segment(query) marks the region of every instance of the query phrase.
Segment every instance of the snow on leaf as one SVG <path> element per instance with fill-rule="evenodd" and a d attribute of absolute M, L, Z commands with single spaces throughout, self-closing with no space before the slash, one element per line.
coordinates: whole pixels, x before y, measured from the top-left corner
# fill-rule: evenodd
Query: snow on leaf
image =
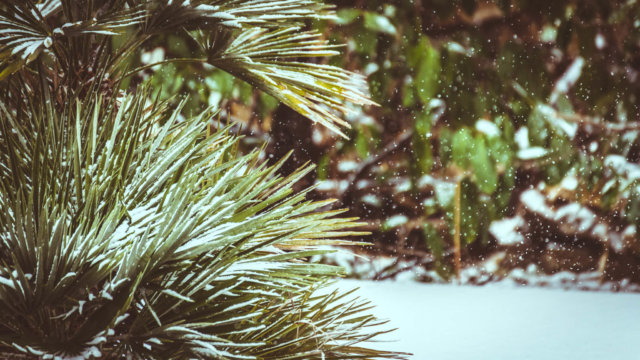
<path fill-rule="evenodd" d="M 173 297 L 178 299 L 182 301 L 190 302 L 194 302 L 194 300 L 188 297 L 184 296 L 177 292 L 173 290 L 169 289 L 163 289 L 161 292 L 165 294 Z"/>

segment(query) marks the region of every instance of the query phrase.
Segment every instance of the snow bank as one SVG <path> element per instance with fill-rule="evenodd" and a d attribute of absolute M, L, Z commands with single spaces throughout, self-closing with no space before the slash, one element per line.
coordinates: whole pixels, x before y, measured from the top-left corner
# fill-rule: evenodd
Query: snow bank
<path fill-rule="evenodd" d="M 397 341 L 376 343 L 370 346 L 382 349 L 411 352 L 415 360 L 473 360 L 530 359 L 559 360 L 574 359 L 589 360 L 594 359 L 623 360 L 640 358 L 640 344 L 637 340 L 640 333 L 640 294 L 567 291 L 535 288 L 517 288 L 494 285 L 475 287 L 448 285 L 431 285 L 407 282 L 379 282 L 348 280 L 341 280 L 336 286 L 345 290 L 361 287 L 356 295 L 369 299 L 377 307 L 372 310 L 378 317 L 390 319 L 390 326 L 400 328 L 380 339 Z"/>

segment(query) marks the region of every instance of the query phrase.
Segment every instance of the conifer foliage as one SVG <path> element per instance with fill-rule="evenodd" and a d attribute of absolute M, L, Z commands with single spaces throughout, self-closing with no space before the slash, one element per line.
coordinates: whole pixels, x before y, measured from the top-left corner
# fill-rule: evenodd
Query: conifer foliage
<path fill-rule="evenodd" d="M 292 184 L 311 170 L 310 165 L 286 177 L 277 175 L 278 167 L 261 164 L 258 151 L 245 154 L 238 152 L 238 139 L 227 130 L 210 131 L 215 109 L 188 118 L 177 108 L 157 99 L 147 84 L 124 86 L 123 80 L 140 70 L 127 68 L 128 62 L 151 37 L 172 34 L 197 43 L 202 51 L 191 58 L 166 60 L 202 62 L 224 70 L 270 94 L 307 117 L 339 132 L 348 103 L 368 104 L 361 77 L 338 68 L 301 62 L 303 58 L 333 55 L 336 50 L 315 33 L 299 30 L 306 19 L 332 16 L 329 8 L 315 0 L 211 0 L 207 1 L 137 0 L 6 0 L 0 7 L 0 358 L 114 358 L 317 359 L 396 358 L 398 354 L 364 348 L 358 344 L 379 334 L 379 321 L 366 313 L 367 304 L 342 293 L 315 292 L 341 269 L 302 261 L 305 257 L 320 253 L 319 245 L 352 243 L 343 239 L 355 233 L 356 219 L 336 217 L 340 212 L 320 210 L 328 203 L 305 201 L 306 192 L 292 192 Z"/>

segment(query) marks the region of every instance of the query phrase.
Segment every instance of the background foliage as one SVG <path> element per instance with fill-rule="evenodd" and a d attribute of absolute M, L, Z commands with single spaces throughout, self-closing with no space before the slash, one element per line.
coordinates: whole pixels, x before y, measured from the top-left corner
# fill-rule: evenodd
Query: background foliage
<path fill-rule="evenodd" d="M 200 86 L 201 101 L 217 102 L 218 92 L 232 94 L 237 101 L 223 103 L 227 115 L 245 124 L 243 132 L 258 142 L 269 141 L 268 153 L 279 154 L 279 147 L 295 147 L 293 162 L 316 161 L 320 168 L 306 181 L 319 184 L 316 197 L 336 197 L 355 214 L 367 218 L 378 253 L 397 255 L 398 259 L 408 259 L 446 278 L 459 272 L 464 263 L 482 262 L 508 248 L 498 262 L 503 268 L 524 267 L 532 263 L 547 273 L 562 271 L 600 271 L 604 278 L 638 278 L 638 221 L 640 214 L 639 178 L 640 148 L 639 128 L 640 6 L 634 1 L 457 1 L 417 0 L 413 1 L 351 1 L 338 3 L 337 20 L 317 22 L 331 43 L 347 43 L 344 55 L 329 61 L 367 75 L 372 98 L 381 105 L 352 116 L 351 142 L 338 139 L 321 128 L 309 126 L 264 95 L 246 91 L 244 85 L 227 82 L 223 90 Z M 286 139 L 285 133 L 295 131 L 304 139 L 292 142 Z M 536 212 L 536 205 L 546 207 Z"/>
<path fill-rule="evenodd" d="M 519 233 L 525 248 L 518 251 L 528 259 L 502 266 L 525 266 L 531 261 L 547 271 L 598 269 L 611 277 L 637 277 L 637 247 L 640 197 L 638 178 L 640 155 L 638 88 L 640 38 L 639 7 L 635 2 L 575 1 L 456 1 L 366 2 L 341 7 L 337 24 L 329 25 L 331 35 L 350 44 L 344 62 L 369 74 L 371 94 L 382 107 L 370 110 L 356 127 L 353 142 L 340 145 L 328 157 L 327 178 L 346 178 L 340 160 L 376 159 L 376 164 L 368 168 L 356 167 L 354 180 L 341 195 L 346 204 L 357 203 L 354 210 L 381 225 L 376 240 L 383 251 L 424 258 L 433 255 L 435 269 L 447 277 L 460 258 L 482 260 L 506 243 L 502 219 L 523 219 L 512 233 Z M 591 258 L 599 259 L 605 253 L 625 254 L 623 269 L 615 275 L 616 259 L 604 258 L 605 265 L 576 257 L 543 260 L 550 242 L 575 250 L 585 247 L 594 249 Z M 531 189 L 541 192 L 540 204 L 530 201 Z M 537 205 L 549 207 L 539 214 L 534 210 Z M 398 150 L 386 151 L 388 146 L 398 146 Z M 590 222 L 580 219 L 582 210 Z M 561 266 L 551 266 L 553 262 L 566 262 Z M 491 224 L 499 224 L 492 233 Z"/>

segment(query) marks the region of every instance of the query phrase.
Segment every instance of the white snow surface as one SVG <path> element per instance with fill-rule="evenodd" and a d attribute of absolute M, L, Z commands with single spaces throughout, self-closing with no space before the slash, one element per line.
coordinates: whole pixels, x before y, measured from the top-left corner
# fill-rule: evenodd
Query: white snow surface
<path fill-rule="evenodd" d="M 519 244 L 523 244 L 526 240 L 523 234 L 518 230 L 525 226 L 525 220 L 519 216 L 511 218 L 506 218 L 492 222 L 489 228 L 489 232 L 493 235 L 500 245 L 506 246 Z"/>
<path fill-rule="evenodd" d="M 520 196 L 520 201 L 530 210 L 539 214 L 543 215 L 552 214 L 553 210 L 546 204 L 546 200 L 543 194 L 537 190 L 530 189 L 523 192 Z"/>
<path fill-rule="evenodd" d="M 520 128 L 519 128 L 514 135 L 514 139 L 520 149 L 526 149 L 530 147 L 530 143 L 529 139 L 528 128 L 524 126 Z"/>
<path fill-rule="evenodd" d="M 550 97 L 550 103 L 555 104 L 558 99 L 560 95 L 566 94 L 570 89 L 577 81 L 582 73 L 582 69 L 585 63 L 585 59 L 581 57 L 577 57 L 565 72 L 562 76 L 556 83 Z"/>
<path fill-rule="evenodd" d="M 478 131 L 481 132 L 485 134 L 489 137 L 496 137 L 500 135 L 500 131 L 497 125 L 494 123 L 488 120 L 484 119 L 481 119 L 476 122 L 475 126 Z"/>
<path fill-rule="evenodd" d="M 565 360 L 569 359 L 592 360 L 615 360 L 640 359 L 640 321 L 640 294 L 573 291 L 551 289 L 511 287 L 502 285 L 492 285 L 481 287 L 449 285 L 434 285 L 411 282 L 380 282 L 349 280 L 341 280 L 335 286 L 344 290 L 360 288 L 355 294 L 371 301 L 376 307 L 372 310 L 378 317 L 391 320 L 387 326 L 398 330 L 380 337 L 384 341 L 367 345 L 381 349 L 414 353 L 410 359 L 421 360 L 507 360 L 516 359 Z"/>
<path fill-rule="evenodd" d="M 541 147 L 530 147 L 528 148 L 522 149 L 517 152 L 517 157 L 522 160 L 531 160 L 540 158 L 545 156 L 548 152 L 547 150 Z"/>

